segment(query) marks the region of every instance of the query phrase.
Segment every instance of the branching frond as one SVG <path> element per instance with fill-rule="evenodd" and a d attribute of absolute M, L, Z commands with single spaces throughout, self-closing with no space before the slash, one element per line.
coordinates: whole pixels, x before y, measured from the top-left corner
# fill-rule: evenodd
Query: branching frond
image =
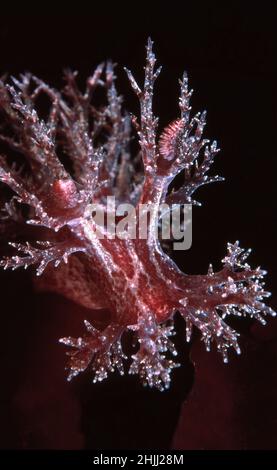
<path fill-rule="evenodd" d="M 265 270 L 251 268 L 246 261 L 250 251 L 241 249 L 238 242 L 228 245 L 222 269 L 217 272 L 210 266 L 206 275 L 183 274 L 163 250 L 157 235 L 163 238 L 162 215 L 173 215 L 167 221 L 167 242 L 174 236 L 174 211 L 179 205 L 195 203 L 193 193 L 202 185 L 223 180 L 218 176 L 208 175 L 219 150 L 216 142 L 205 139 L 206 111 L 191 117 L 191 95 L 186 72 L 180 82 L 179 117 L 159 132 L 158 120 L 153 111 L 154 86 L 161 69 L 157 67 L 151 39 L 147 43 L 144 83 L 140 86 L 128 69 L 127 76 L 140 104 L 140 116 L 135 117 L 124 110 L 122 97 L 116 89 L 115 65 L 110 61 L 100 64 L 87 80 L 83 90 L 79 87 L 77 72 L 65 71 L 65 87 L 60 92 L 29 73 L 12 78 L 12 84 L 0 80 L 0 109 L 1 115 L 0 138 L 0 180 L 4 192 L 1 196 L 0 219 L 1 240 L 8 240 L 10 247 L 0 263 L 3 269 L 35 266 L 37 275 L 43 275 L 37 283 L 38 289 L 56 292 L 92 311 L 103 312 L 103 320 L 98 329 L 85 320 L 86 334 L 80 338 L 66 337 L 59 341 L 70 347 L 68 367 L 70 380 L 86 369 L 91 370 L 94 382 L 101 381 L 116 369 L 123 375 L 126 356 L 122 350 L 121 337 L 125 330 L 132 331 L 136 342 L 129 373 L 138 374 L 144 384 L 163 390 L 169 387 L 172 370 L 178 366 L 171 358 L 177 354 L 172 340 L 174 314 L 179 310 L 186 323 L 186 340 L 190 340 L 194 326 L 200 331 L 207 350 L 214 343 L 226 362 L 229 348 L 239 353 L 238 333 L 226 323 L 229 316 L 246 316 L 265 323 L 265 315 L 275 316 L 275 312 L 263 302 L 270 294 L 264 288 Z M 126 206 L 130 215 L 130 203 L 133 215 L 132 237 L 120 237 L 130 220 L 125 216 Z M 146 235 L 141 236 L 140 223 L 146 213 Z M 103 219 L 99 227 L 94 214 L 100 206 Z M 133 132 L 138 136 L 138 147 L 132 144 Z M 49 104 L 40 111 L 40 103 L 42 99 Z M 183 223 L 186 228 L 185 210 L 182 206 Z M 106 204 L 111 196 L 116 206 Z M 117 211 L 119 203 L 125 203 L 124 209 Z M 120 229 L 111 234 L 111 226 Z M 102 95 L 104 104 L 97 105 Z M 172 207 L 162 203 L 178 204 Z"/>
<path fill-rule="evenodd" d="M 26 268 L 31 265 L 38 265 L 36 272 L 39 277 L 42 274 L 46 268 L 48 264 L 53 262 L 55 267 L 58 267 L 63 260 L 66 264 L 68 260 L 68 256 L 74 253 L 85 251 L 81 246 L 71 246 L 67 243 L 61 243 L 53 245 L 49 242 L 37 242 L 38 247 L 31 246 L 29 242 L 24 243 L 11 243 L 9 245 L 16 249 L 18 253 L 23 253 L 25 256 L 20 256 L 16 255 L 2 259 L 0 265 L 5 269 L 11 269 L 13 270 L 22 267 Z"/>
<path fill-rule="evenodd" d="M 263 299 L 268 297 L 270 293 L 264 290 L 263 276 L 267 273 L 259 268 L 252 270 L 249 265 L 245 262 L 251 250 L 245 250 L 239 247 L 239 241 L 234 244 L 228 243 L 228 254 L 223 260 L 223 269 L 215 274 L 211 266 L 209 268 L 208 277 L 200 276 L 197 283 L 199 287 L 194 288 L 194 294 L 191 298 L 187 298 L 180 310 L 187 322 L 187 339 L 190 340 L 191 334 L 191 328 L 193 324 L 200 330 L 207 349 L 210 350 L 210 344 L 213 340 L 217 345 L 218 350 L 223 354 L 224 361 L 227 362 L 227 350 L 231 347 L 240 353 L 237 339 L 239 335 L 225 323 L 224 319 L 230 315 L 237 316 L 246 316 L 257 320 L 265 324 L 265 315 L 276 316 L 275 312 L 263 302 Z"/>
<path fill-rule="evenodd" d="M 109 372 L 114 372 L 116 367 L 120 374 L 124 374 L 123 362 L 126 358 L 122 351 L 121 340 L 122 328 L 115 325 L 109 325 L 105 330 L 101 332 L 96 329 L 85 319 L 85 326 L 88 334 L 82 338 L 75 338 L 69 337 L 60 339 L 60 342 L 75 349 L 68 353 L 70 359 L 68 364 L 69 374 L 68 379 L 69 381 L 74 377 L 85 370 L 89 367 L 93 373 L 94 377 L 93 382 L 100 382 L 107 378 Z"/>

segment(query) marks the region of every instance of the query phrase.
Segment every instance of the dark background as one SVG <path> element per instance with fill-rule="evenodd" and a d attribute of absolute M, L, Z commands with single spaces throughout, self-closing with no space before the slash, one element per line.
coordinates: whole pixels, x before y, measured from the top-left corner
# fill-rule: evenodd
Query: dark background
<path fill-rule="evenodd" d="M 228 241 L 240 240 L 242 246 L 254 248 L 250 261 L 268 270 L 267 288 L 274 293 L 270 303 L 276 309 L 276 136 L 276 57 L 275 12 L 271 3 L 263 1 L 258 7 L 246 2 L 242 5 L 208 2 L 204 8 L 197 1 L 195 7 L 187 2 L 171 1 L 146 7 L 139 3 L 128 2 L 125 7 L 104 5 L 102 12 L 86 11 L 82 14 L 54 14 L 2 16 L 0 20 L 0 71 L 15 75 L 27 69 L 55 86 L 61 86 L 62 69 L 69 66 L 79 71 L 81 83 L 99 62 L 111 58 L 118 63 L 118 88 L 125 98 L 126 107 L 136 113 L 138 107 L 121 66 L 127 65 L 138 79 L 142 79 L 146 40 L 149 34 L 154 41 L 159 64 L 165 66 L 156 86 L 155 111 L 162 127 L 176 117 L 178 112 L 178 79 L 186 68 L 194 91 L 192 103 L 193 111 L 208 109 L 207 136 L 217 139 L 222 150 L 212 172 L 226 176 L 226 182 L 209 186 L 198 191 L 197 198 L 204 206 L 193 210 L 193 245 L 189 251 L 178 255 L 177 262 L 187 273 L 205 273 L 210 262 L 218 269 Z M 68 449 L 127 448 L 236 449 L 268 449 L 277 447 L 276 320 L 270 320 L 267 329 L 244 320 L 235 325 L 241 333 L 242 358 L 232 357 L 230 365 L 223 365 L 219 356 L 213 353 L 208 355 L 195 335 L 191 352 L 184 344 L 180 321 L 178 341 L 183 366 L 174 373 L 171 390 L 163 393 L 143 389 L 136 378 L 111 377 L 103 384 L 92 385 L 87 373 L 70 384 L 66 384 L 64 369 L 65 359 L 64 350 L 57 342 L 58 337 L 78 334 L 87 311 L 56 295 L 35 294 L 30 275 L 21 272 L 9 273 L 1 273 L 1 333 L 0 448 L 64 448 Z"/>

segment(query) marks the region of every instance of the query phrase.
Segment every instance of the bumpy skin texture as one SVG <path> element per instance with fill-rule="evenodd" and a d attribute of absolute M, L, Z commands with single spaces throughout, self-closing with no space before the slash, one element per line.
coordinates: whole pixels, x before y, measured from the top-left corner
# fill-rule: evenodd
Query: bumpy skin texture
<path fill-rule="evenodd" d="M 13 79 L 15 87 L 0 83 L 0 103 L 3 120 L 1 141 L 15 152 L 17 164 L 10 165 L 9 158 L 1 157 L 0 180 L 12 190 L 13 195 L 4 201 L 2 213 L 2 229 L 11 240 L 11 249 L 16 251 L 0 261 L 3 268 L 14 268 L 36 265 L 40 288 L 57 292 L 90 309 L 109 309 L 111 322 L 99 331 L 85 319 L 86 334 L 81 338 L 61 338 L 61 342 L 70 347 L 68 368 L 70 379 L 89 367 L 96 381 L 105 379 L 108 373 L 118 369 L 122 375 L 128 364 L 130 374 L 138 374 L 144 383 L 162 390 L 169 386 L 171 370 L 177 365 L 171 358 L 177 354 L 171 339 L 174 332 L 173 318 L 177 310 L 184 317 L 186 324 L 186 340 L 190 340 L 193 325 L 200 330 L 208 351 L 213 341 L 227 362 L 227 349 L 232 347 L 239 353 L 238 334 L 224 322 L 226 315 L 249 315 L 264 323 L 264 315 L 275 313 L 262 300 L 270 294 L 264 290 L 261 280 L 266 273 L 259 268 L 253 269 L 244 261 L 250 252 L 240 248 L 238 242 L 230 244 L 221 271 L 214 273 L 210 265 L 207 275 L 190 275 L 182 273 L 163 249 L 155 234 L 155 227 L 159 221 L 159 211 L 154 212 L 147 239 L 97 238 L 93 220 L 87 208 L 92 202 L 105 206 L 107 196 L 115 196 L 117 203 L 145 204 L 178 203 L 196 203 L 191 196 L 199 186 L 223 179 L 216 176 L 206 176 L 218 150 L 216 144 L 202 138 L 206 115 L 202 113 L 190 118 L 190 92 L 186 73 L 180 83 L 180 117 L 170 125 L 157 137 L 158 120 L 152 112 L 153 85 L 161 69 L 155 70 L 155 59 L 151 40 L 148 40 L 144 87 L 140 88 L 131 73 L 127 70 L 130 83 L 140 102 L 141 113 L 140 120 L 122 111 L 122 100 L 115 90 L 113 64 L 99 65 L 92 76 L 88 78 L 85 92 L 81 93 L 77 86 L 75 73 L 67 72 L 65 89 L 60 93 L 32 75 L 22 75 L 19 81 Z M 122 350 L 121 339 L 126 330 L 131 331 L 136 341 L 130 363 Z M 41 119 L 36 110 L 36 100 L 42 93 L 50 99 L 50 110 L 47 120 Z M 104 88 L 107 98 L 106 105 L 97 108 L 91 103 L 96 87 Z M 135 157 L 131 158 L 129 145 L 133 126 L 138 136 L 140 151 Z M 181 171 L 184 181 L 178 189 L 169 192 L 169 185 Z"/>

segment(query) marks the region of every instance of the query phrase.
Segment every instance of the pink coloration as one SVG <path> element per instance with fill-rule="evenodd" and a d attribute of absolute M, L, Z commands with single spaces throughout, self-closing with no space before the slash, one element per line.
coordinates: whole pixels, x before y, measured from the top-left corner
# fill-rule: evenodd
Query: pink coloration
<path fill-rule="evenodd" d="M 163 132 L 160 138 L 159 143 L 159 152 L 162 157 L 168 160 L 175 158 L 176 151 L 178 151 L 179 141 L 182 137 L 183 131 L 183 123 L 182 119 L 178 119 L 169 125 Z"/>
<path fill-rule="evenodd" d="M 139 99 L 141 110 L 140 122 L 134 117 L 132 122 L 139 138 L 140 151 L 134 159 L 130 157 L 131 119 L 122 109 L 122 100 L 115 89 L 112 63 L 101 64 L 87 81 L 85 93 L 81 93 L 76 84 L 76 73 L 66 72 L 66 86 L 61 94 L 32 75 L 23 75 L 20 81 L 14 80 L 16 89 L 3 83 L 0 87 L 0 104 L 4 122 L 0 139 L 17 153 L 17 165 L 9 166 L 7 158 L 1 158 L 0 179 L 14 191 L 14 196 L 4 206 L 3 224 L 13 228 L 17 238 L 9 244 L 17 252 L 0 261 L 3 268 L 15 268 L 37 264 L 37 274 L 42 275 L 39 284 L 42 289 L 55 291 L 91 309 L 107 309 L 110 313 L 110 322 L 100 331 L 85 319 L 86 334 L 81 338 L 61 338 L 61 342 L 72 348 L 68 365 L 70 379 L 89 367 L 93 372 L 95 381 L 102 380 L 116 368 L 123 374 L 127 358 L 122 350 L 121 339 L 125 331 L 130 330 L 137 341 L 129 370 L 130 374 L 138 374 L 144 383 L 161 389 L 169 387 L 171 371 L 176 365 L 171 357 L 177 354 L 170 337 L 174 334 L 173 318 L 177 310 L 186 320 L 186 337 L 189 342 L 193 325 L 200 330 L 208 351 L 213 340 L 226 362 L 228 348 L 233 347 L 239 353 L 238 334 L 223 321 L 227 315 L 248 315 L 264 322 L 264 315 L 275 313 L 262 302 L 269 294 L 264 291 L 261 280 L 266 273 L 259 268 L 253 269 L 244 262 L 249 253 L 240 248 L 238 242 L 230 244 L 221 271 L 214 273 L 211 266 L 207 275 L 189 275 L 182 273 L 163 249 L 153 230 L 159 220 L 159 211 L 154 212 L 154 224 L 149 224 L 147 240 L 138 239 L 96 238 L 94 222 L 88 209 L 90 203 L 97 203 L 105 207 L 107 196 L 115 196 L 117 203 L 143 204 L 180 203 L 191 203 L 194 191 L 201 185 L 222 180 L 216 176 L 208 178 L 207 174 L 218 150 L 216 144 L 202 138 L 206 114 L 198 114 L 190 119 L 190 95 L 186 73 L 181 82 L 180 110 L 182 116 L 164 130 L 157 145 L 157 120 L 152 111 L 153 85 L 161 69 L 156 70 L 151 39 L 148 43 L 144 86 L 141 90 L 130 71 L 126 70 L 133 89 Z M 36 110 L 36 99 L 42 93 L 50 99 L 50 109 L 47 122 L 40 118 Z M 106 106 L 96 108 L 91 101 L 96 87 L 103 87 L 107 95 Z M 169 185 L 184 169 L 184 181 L 180 188 L 169 193 Z"/>

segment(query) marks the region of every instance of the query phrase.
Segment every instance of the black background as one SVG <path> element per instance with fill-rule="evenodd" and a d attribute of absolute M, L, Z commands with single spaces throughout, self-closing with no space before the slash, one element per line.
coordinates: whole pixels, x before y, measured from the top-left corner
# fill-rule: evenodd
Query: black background
<path fill-rule="evenodd" d="M 62 70 L 68 66 L 79 71 L 81 83 L 99 62 L 111 58 L 119 65 L 117 70 L 119 91 L 124 95 L 127 108 L 136 113 L 139 108 L 121 66 L 129 67 L 138 79 L 142 80 L 146 39 L 150 34 L 154 42 L 159 64 L 165 66 L 156 86 L 155 111 L 160 117 L 161 128 L 175 118 L 178 112 L 178 79 L 186 69 L 194 92 L 192 103 L 194 112 L 204 109 L 208 111 L 207 136 L 218 140 L 221 150 L 212 172 L 225 176 L 226 181 L 198 190 L 197 197 L 204 206 L 193 211 L 193 246 L 188 252 L 178 255 L 177 262 L 188 273 L 205 273 L 210 262 L 218 269 L 228 241 L 240 240 L 242 246 L 254 248 L 251 262 L 268 270 L 267 288 L 274 293 L 270 302 L 273 307 L 277 305 L 276 290 L 276 80 L 275 13 L 271 2 L 262 2 L 259 6 L 221 2 L 203 5 L 179 1 L 151 3 L 152 7 L 129 2 L 124 7 L 104 5 L 101 12 L 83 10 L 82 14 L 48 14 L 52 9 L 45 4 L 45 14 L 2 16 L 0 20 L 0 71 L 15 75 L 27 69 L 58 88 L 61 84 Z M 85 374 L 69 386 L 64 379 L 64 350 L 57 343 L 57 338 L 81 331 L 81 324 L 88 312 L 55 295 L 34 293 L 30 276 L 25 273 L 1 273 L 1 396 L 0 448 L 114 448 L 168 448 L 172 444 L 183 448 L 242 449 L 276 448 L 277 392 L 275 337 L 277 328 L 272 319 L 265 334 L 259 328 L 253 331 L 251 322 L 241 322 L 238 327 L 242 334 L 241 342 L 244 351 L 250 344 L 246 359 L 232 357 L 232 364 L 221 374 L 221 363 L 215 371 L 212 360 L 219 364 L 221 359 L 213 355 L 206 359 L 204 375 L 207 379 L 195 399 L 194 412 L 187 415 L 183 406 L 184 428 L 179 424 L 178 436 L 172 441 L 183 401 L 187 398 L 190 407 L 188 395 L 194 381 L 194 370 L 181 335 L 177 339 L 181 350 L 183 367 L 174 372 L 172 388 L 166 393 L 144 390 L 135 378 L 111 377 L 105 384 L 91 385 L 89 375 Z M 236 416 L 229 421 L 224 413 L 236 406 Z M 219 394 L 232 384 L 232 392 L 228 398 Z M 216 409 L 221 398 L 224 403 L 223 415 Z M 195 356 L 200 355 L 196 346 Z M 213 380 L 207 380 L 213 372 Z"/>

